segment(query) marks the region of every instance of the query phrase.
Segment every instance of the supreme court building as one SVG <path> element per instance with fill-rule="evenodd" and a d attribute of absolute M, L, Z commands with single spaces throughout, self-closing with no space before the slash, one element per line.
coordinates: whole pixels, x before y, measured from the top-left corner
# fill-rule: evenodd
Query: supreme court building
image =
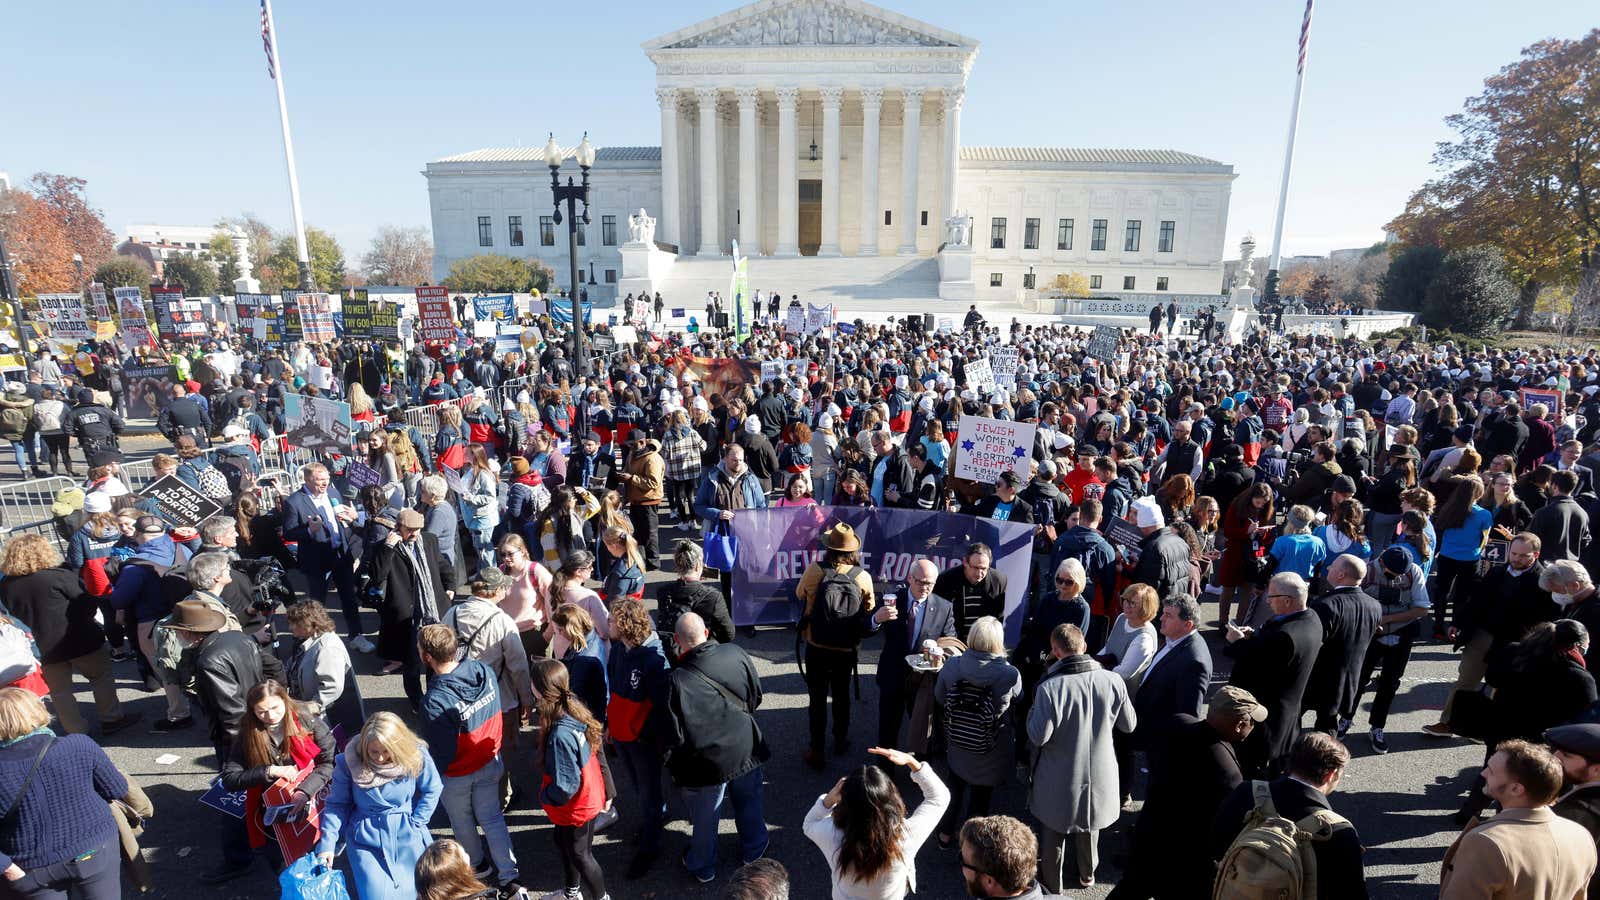
<path fill-rule="evenodd" d="M 731 250 L 751 258 L 751 286 L 884 298 L 1011 299 L 1066 272 L 1085 274 L 1096 292 L 1216 293 L 1221 290 L 1223 243 L 1233 170 L 1228 164 L 1173 150 L 1088 149 L 963 146 L 961 125 L 967 78 L 978 55 L 978 41 L 857 0 L 763 0 L 644 43 L 643 50 L 655 65 L 660 147 L 600 147 L 592 174 L 592 224 L 583 232 L 578 262 L 596 277 L 590 295 L 646 289 L 686 294 L 725 284 Z M 443 278 L 452 262 L 482 252 L 506 253 L 541 259 L 565 282 L 567 234 L 550 220 L 549 174 L 542 148 L 477 150 L 427 164 L 437 277 Z M 561 174 L 577 174 L 568 149 Z M 1057 108 L 1041 97 L 1041 111 Z"/>

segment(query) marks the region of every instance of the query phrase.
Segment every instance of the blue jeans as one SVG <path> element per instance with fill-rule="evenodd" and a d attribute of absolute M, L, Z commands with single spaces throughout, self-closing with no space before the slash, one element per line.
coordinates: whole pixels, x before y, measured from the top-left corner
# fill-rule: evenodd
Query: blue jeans
<path fill-rule="evenodd" d="M 735 822 L 739 836 L 742 861 L 747 862 L 761 857 L 766 851 L 769 841 L 762 805 L 763 769 L 759 766 L 750 772 L 723 784 L 699 788 L 684 788 L 683 792 L 693 830 L 684 863 L 689 872 L 697 877 L 716 876 L 717 832 L 724 798 L 732 803 Z"/>
<path fill-rule="evenodd" d="M 495 551 L 493 539 L 493 535 L 497 526 L 491 525 L 480 528 L 469 528 L 474 551 L 477 557 L 477 564 L 479 568 L 491 567 L 495 565 Z"/>
<path fill-rule="evenodd" d="M 498 756 L 475 772 L 459 776 L 444 776 L 440 802 L 446 812 L 456 839 L 461 845 L 476 870 L 483 862 L 483 843 L 485 839 L 496 870 L 497 883 L 502 885 L 518 878 L 518 871 L 510 836 L 501 807 L 499 785 L 504 765 Z M 478 835 L 479 826 L 483 829 L 483 841 Z"/>
<path fill-rule="evenodd" d="M 618 755 L 638 798 L 641 811 L 641 823 L 637 849 L 639 853 L 659 853 L 665 818 L 665 803 L 662 785 L 662 762 L 660 753 L 648 739 L 629 742 L 616 741 Z"/>

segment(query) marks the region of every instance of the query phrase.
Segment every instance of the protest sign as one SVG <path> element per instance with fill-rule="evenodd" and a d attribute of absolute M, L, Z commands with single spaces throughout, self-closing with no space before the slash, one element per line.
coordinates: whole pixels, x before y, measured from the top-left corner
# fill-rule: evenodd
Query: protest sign
<path fill-rule="evenodd" d="M 154 342 L 149 330 L 149 325 L 140 289 L 136 287 L 120 287 L 113 290 L 118 327 L 124 343 L 130 350 L 142 346 L 151 346 Z"/>
<path fill-rule="evenodd" d="M 282 342 L 287 343 L 300 342 L 303 338 L 303 329 L 300 317 L 298 301 L 299 290 L 286 289 L 281 292 L 282 304 L 279 314 L 279 318 L 282 326 Z"/>
<path fill-rule="evenodd" d="M 651 316 L 652 308 L 649 298 L 641 296 L 633 301 L 631 312 L 631 320 L 638 325 L 645 325 Z"/>
<path fill-rule="evenodd" d="M 355 288 L 343 302 L 343 333 L 348 338 L 369 338 L 373 336 L 373 323 L 372 306 L 367 289 Z"/>
<path fill-rule="evenodd" d="M 458 472 L 446 465 L 439 465 L 439 473 L 446 483 L 449 490 L 459 495 L 467 492 L 466 486 Z"/>
<path fill-rule="evenodd" d="M 239 334 L 260 338 L 257 332 L 257 319 L 262 309 L 271 307 L 273 299 L 271 295 L 262 293 L 239 293 L 233 297 Z"/>
<path fill-rule="evenodd" d="M 993 549 L 993 568 L 1007 578 L 1004 610 L 967 610 L 968 618 L 990 613 L 1001 615 L 1006 625 L 1007 645 L 1015 646 L 1024 615 L 1033 536 L 1033 525 L 984 519 L 962 514 L 906 509 L 810 506 L 806 507 L 739 511 L 732 521 L 732 533 L 738 546 L 733 577 L 734 617 L 736 625 L 785 624 L 798 621 L 800 609 L 795 601 L 795 589 L 806 568 L 821 555 L 820 532 L 838 522 L 849 524 L 861 541 L 861 565 L 873 578 L 880 595 L 883 589 L 904 583 L 913 562 L 929 558 L 941 572 L 959 564 L 967 544 L 981 541 Z"/>
<path fill-rule="evenodd" d="M 521 353 L 523 348 L 521 339 L 522 331 L 521 327 L 513 325 L 501 331 L 496 335 L 494 352 L 497 359 L 504 359 L 507 354 L 514 353 Z"/>
<path fill-rule="evenodd" d="M 329 294 L 320 292 L 308 292 L 298 295 L 297 302 L 302 332 L 304 341 L 315 343 L 324 343 L 334 341 L 336 333 Z"/>
<path fill-rule="evenodd" d="M 284 414 L 287 439 L 290 445 L 316 452 L 349 454 L 353 429 L 350 404 L 342 402 L 287 392 L 284 396 Z"/>
<path fill-rule="evenodd" d="M 969 361 L 964 366 L 966 383 L 968 387 L 981 392 L 991 392 L 997 387 L 991 364 L 988 358 L 981 358 Z"/>
<path fill-rule="evenodd" d="M 200 795 L 197 802 L 241 820 L 245 818 L 248 791 L 244 790 L 229 792 L 221 785 L 221 775 L 212 780 L 207 790 Z"/>
<path fill-rule="evenodd" d="M 151 500 L 158 515 L 175 527 L 195 527 L 221 511 L 221 505 L 188 485 L 174 475 L 168 475 L 158 479 L 139 492 L 138 496 Z"/>
<path fill-rule="evenodd" d="M 123 372 L 129 416 L 136 418 L 154 418 L 171 402 L 172 368 L 167 362 L 141 366 L 125 366 Z M 128 340 L 128 331 L 125 326 L 123 333 Z"/>
<path fill-rule="evenodd" d="M 97 281 L 90 284 L 91 305 L 89 311 L 92 317 L 94 336 L 97 341 L 109 341 L 116 337 L 117 329 L 105 286 Z"/>
<path fill-rule="evenodd" d="M 258 341 L 277 346 L 281 346 L 285 340 L 282 310 L 276 307 L 264 305 L 256 309 L 253 321 L 254 336 Z"/>
<path fill-rule="evenodd" d="M 783 373 L 783 360 L 763 360 L 760 365 L 760 379 L 763 384 L 781 377 Z"/>
<path fill-rule="evenodd" d="M 786 315 L 784 329 L 787 334 L 801 334 L 805 329 L 806 316 L 804 308 L 798 305 L 791 305 L 786 308 Z"/>
<path fill-rule="evenodd" d="M 805 333 L 814 334 L 827 328 L 833 323 L 834 313 L 834 304 L 825 304 L 820 306 L 811 304 L 807 305 L 804 327 Z"/>
<path fill-rule="evenodd" d="M 991 485 L 1007 469 L 1016 470 L 1025 480 L 1030 477 L 1029 461 L 1037 425 L 983 417 L 963 415 L 960 420 L 957 438 L 954 477 Z"/>
<path fill-rule="evenodd" d="M 1010 389 L 1015 387 L 1020 360 L 1019 351 L 1015 346 L 998 346 L 993 349 L 990 355 L 989 360 L 995 381 L 997 385 Z"/>
<path fill-rule="evenodd" d="M 1112 362 L 1115 358 L 1120 338 L 1120 331 L 1113 326 L 1105 325 L 1097 325 L 1085 348 L 1085 356 L 1101 362 Z"/>
<path fill-rule="evenodd" d="M 366 463 L 359 460 L 352 460 L 345 468 L 344 476 L 347 483 L 352 490 L 357 491 L 367 486 L 380 485 L 384 483 L 381 473 Z"/>
<path fill-rule="evenodd" d="M 617 344 L 625 346 L 631 345 L 638 342 L 638 331 L 636 327 L 629 325 L 619 325 L 611 328 L 611 334 Z"/>
<path fill-rule="evenodd" d="M 375 339 L 392 340 L 397 340 L 401 337 L 399 313 L 401 308 L 401 304 L 387 302 L 380 300 L 372 303 L 371 308 L 371 337 Z"/>
<path fill-rule="evenodd" d="M 479 337 L 493 337 L 503 323 L 515 321 L 515 307 L 513 294 L 500 294 L 481 296 L 473 298 L 474 316 L 474 336 Z"/>
<path fill-rule="evenodd" d="M 171 305 L 175 302 L 181 301 L 183 296 L 181 290 L 162 288 L 151 288 L 152 307 L 155 313 L 158 332 L 161 339 L 169 339 L 174 335 L 173 324 L 171 316 Z"/>
<path fill-rule="evenodd" d="M 38 295 L 40 320 L 48 325 L 51 338 L 58 341 L 77 343 L 91 339 L 91 331 L 81 294 L 56 293 Z"/>
<path fill-rule="evenodd" d="M 1139 547 L 1142 542 L 1144 536 L 1141 530 L 1136 525 L 1120 518 L 1111 518 L 1106 521 L 1106 538 L 1110 543 L 1122 546 L 1130 549 Z"/>
<path fill-rule="evenodd" d="M 313 851 L 320 837 L 320 813 L 331 787 L 331 782 L 325 782 L 319 792 L 302 807 L 298 801 L 298 795 L 303 796 L 299 785 L 313 772 L 313 767 L 309 765 L 291 778 L 279 778 L 263 792 L 261 800 L 262 824 L 270 826 L 285 861 L 297 859 Z"/>
<path fill-rule="evenodd" d="M 1559 390 L 1555 388 L 1520 388 L 1520 407 L 1525 411 L 1529 410 L 1534 404 L 1544 404 L 1548 412 L 1559 418 L 1562 407 L 1561 396 Z"/>
<path fill-rule="evenodd" d="M 618 340 L 610 333 L 598 333 L 591 336 L 590 343 L 595 356 L 605 357 L 617 351 Z"/>
<path fill-rule="evenodd" d="M 424 343 L 434 345 L 448 344 L 456 340 L 457 334 L 455 321 L 452 313 L 447 289 L 443 287 L 421 286 L 416 289 L 418 308 L 418 337 Z"/>

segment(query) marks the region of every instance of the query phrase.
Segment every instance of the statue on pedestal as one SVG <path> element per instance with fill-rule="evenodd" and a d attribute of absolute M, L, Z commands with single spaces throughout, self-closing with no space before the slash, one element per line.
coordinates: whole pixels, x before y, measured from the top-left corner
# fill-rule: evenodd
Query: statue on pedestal
<path fill-rule="evenodd" d="M 1253 256 L 1255 245 L 1253 235 L 1247 232 L 1240 245 L 1240 261 L 1232 287 L 1237 288 L 1249 288 L 1253 277 Z"/>
<path fill-rule="evenodd" d="M 947 219 L 945 224 L 946 230 L 946 245 L 951 248 L 962 248 L 970 246 L 972 223 L 972 216 L 958 210 L 957 214 Z"/>
<path fill-rule="evenodd" d="M 648 216 L 644 208 L 640 208 L 637 213 L 629 217 L 630 243 L 638 243 L 653 244 L 656 222 L 654 218 Z"/>

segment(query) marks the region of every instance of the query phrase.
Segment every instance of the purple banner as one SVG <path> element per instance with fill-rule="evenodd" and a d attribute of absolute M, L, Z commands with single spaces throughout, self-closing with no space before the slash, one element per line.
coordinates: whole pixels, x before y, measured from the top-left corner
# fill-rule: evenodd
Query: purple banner
<path fill-rule="evenodd" d="M 733 519 L 733 534 L 737 541 L 737 566 L 733 574 L 733 615 L 736 625 L 797 623 L 801 609 L 795 591 L 805 570 L 821 553 L 820 534 L 840 520 L 854 529 L 862 543 L 862 565 L 873 578 L 877 593 L 893 589 L 904 596 L 908 569 L 918 559 L 931 559 L 941 572 L 958 565 L 968 544 L 981 541 L 993 550 L 993 568 L 1007 579 L 1005 623 L 1008 643 L 1014 645 L 1020 633 L 1029 577 L 1034 529 L 1032 525 L 983 519 L 963 514 L 920 510 L 817 506 L 739 511 Z"/>

